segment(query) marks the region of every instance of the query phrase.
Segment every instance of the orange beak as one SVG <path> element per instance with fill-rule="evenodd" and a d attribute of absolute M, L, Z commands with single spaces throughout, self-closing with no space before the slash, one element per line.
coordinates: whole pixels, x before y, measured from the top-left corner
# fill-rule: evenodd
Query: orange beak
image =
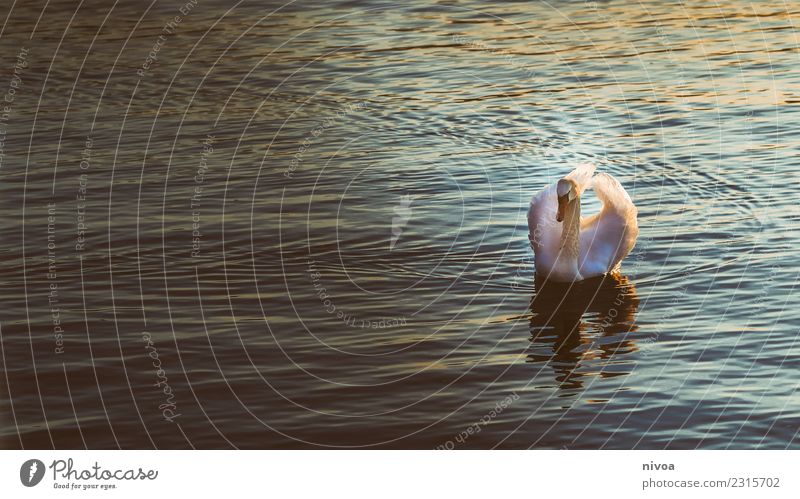
<path fill-rule="evenodd" d="M 568 195 L 558 196 L 558 209 L 556 219 L 557 222 L 561 222 L 563 221 L 566 208 L 569 201 L 568 199 Z"/>

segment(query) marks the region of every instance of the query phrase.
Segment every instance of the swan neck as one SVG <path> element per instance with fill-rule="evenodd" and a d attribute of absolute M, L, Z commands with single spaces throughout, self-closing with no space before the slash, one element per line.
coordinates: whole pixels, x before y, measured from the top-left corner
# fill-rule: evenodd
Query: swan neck
<path fill-rule="evenodd" d="M 580 198 L 576 197 L 573 201 L 568 204 L 565 211 L 561 239 L 561 247 L 562 255 L 568 259 L 574 259 L 576 263 L 579 255 L 580 227 Z"/>

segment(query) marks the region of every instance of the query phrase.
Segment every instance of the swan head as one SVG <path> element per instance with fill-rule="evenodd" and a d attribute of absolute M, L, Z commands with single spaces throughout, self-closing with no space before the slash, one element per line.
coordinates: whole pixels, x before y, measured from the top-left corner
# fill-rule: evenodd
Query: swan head
<path fill-rule="evenodd" d="M 567 206 L 578 197 L 578 188 L 576 183 L 571 179 L 563 178 L 558 181 L 557 186 L 558 209 L 556 217 L 556 222 L 563 222 L 564 217 Z"/>

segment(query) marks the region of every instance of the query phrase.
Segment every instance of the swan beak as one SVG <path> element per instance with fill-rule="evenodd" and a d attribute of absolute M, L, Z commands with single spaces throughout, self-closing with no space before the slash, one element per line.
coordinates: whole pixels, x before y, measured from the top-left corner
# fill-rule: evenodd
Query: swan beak
<path fill-rule="evenodd" d="M 563 221 L 566 208 L 569 202 L 569 195 L 558 196 L 558 209 L 556 217 L 556 222 L 561 222 Z"/>

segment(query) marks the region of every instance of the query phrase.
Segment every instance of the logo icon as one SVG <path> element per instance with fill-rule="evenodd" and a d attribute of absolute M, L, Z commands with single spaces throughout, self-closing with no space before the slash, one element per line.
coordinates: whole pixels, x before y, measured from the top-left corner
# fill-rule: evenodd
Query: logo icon
<path fill-rule="evenodd" d="M 411 207 L 412 199 L 410 195 L 406 194 L 401 197 L 400 202 L 393 210 L 396 216 L 392 217 L 392 237 L 391 235 L 389 250 L 392 251 L 398 240 L 403 232 L 403 228 L 406 226 L 412 215 L 413 211 Z"/>
<path fill-rule="evenodd" d="M 45 473 L 45 466 L 43 462 L 37 459 L 31 459 L 24 462 L 20 469 L 20 479 L 23 485 L 27 487 L 33 487 L 40 483 Z"/>

